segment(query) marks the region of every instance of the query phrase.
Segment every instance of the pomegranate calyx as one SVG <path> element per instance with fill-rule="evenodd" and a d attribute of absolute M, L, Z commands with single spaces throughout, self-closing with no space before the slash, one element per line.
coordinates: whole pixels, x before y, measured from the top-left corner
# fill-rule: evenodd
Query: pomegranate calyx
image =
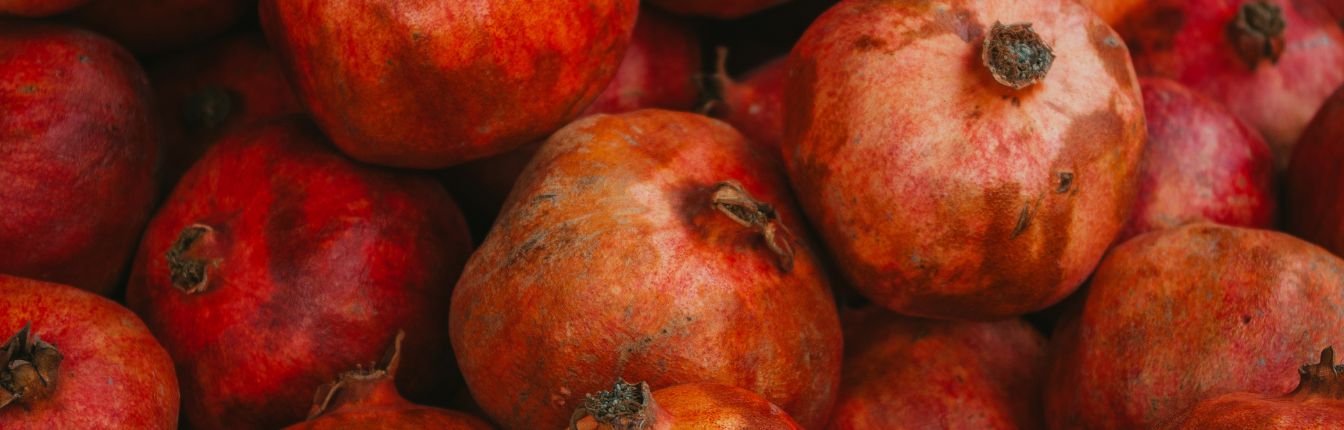
<path fill-rule="evenodd" d="M 342 405 L 356 403 L 377 403 L 395 396 L 382 396 L 395 391 L 394 379 L 400 360 L 400 354 L 405 334 L 404 330 L 399 330 L 394 338 L 393 343 L 379 362 L 368 369 L 359 368 L 342 373 L 336 380 L 319 386 L 307 419 L 311 420 L 335 409 Z"/>
<path fill-rule="evenodd" d="M 1344 399 L 1344 365 L 1335 365 L 1333 347 L 1327 347 L 1321 353 L 1319 363 L 1302 366 L 1299 370 L 1300 378 L 1300 383 L 1290 396 L 1317 397 L 1324 397 L 1338 399 Z"/>
<path fill-rule="evenodd" d="M 1055 58 L 1052 50 L 1031 27 L 1031 23 L 1021 23 L 1004 25 L 996 21 L 984 41 L 982 48 L 982 61 L 997 82 L 1015 89 L 1021 89 L 1041 81 L 1047 75 Z"/>
<path fill-rule="evenodd" d="M 55 390 L 58 372 L 63 356 L 54 346 L 39 339 L 37 335 L 31 335 L 31 321 L 0 347 L 0 404 L 0 409 L 14 402 L 31 402 L 45 397 Z"/>
<path fill-rule="evenodd" d="M 582 404 L 571 417 L 569 429 L 578 430 L 578 421 L 585 416 L 592 416 L 595 421 L 614 430 L 640 430 L 653 428 L 657 418 L 656 407 L 649 387 L 646 382 L 631 384 L 619 378 L 610 391 L 601 391 L 596 394 L 588 394 Z"/>
<path fill-rule="evenodd" d="M 212 228 L 202 224 L 194 224 L 182 230 L 174 243 L 169 249 L 165 256 L 169 266 L 170 277 L 173 285 L 184 293 L 193 294 L 204 292 L 209 282 L 209 267 L 218 266 L 220 259 L 206 257 L 215 250 L 215 242 Z"/>
<path fill-rule="evenodd" d="M 190 130 L 197 132 L 208 132 L 218 129 L 231 115 L 233 108 L 233 99 L 228 89 L 217 86 L 207 86 L 189 95 L 184 102 L 185 106 L 182 112 L 183 120 Z"/>
<path fill-rule="evenodd" d="M 1242 4 L 1235 18 L 1227 26 L 1227 37 L 1237 53 L 1253 70 L 1262 59 L 1267 59 L 1276 64 L 1285 47 L 1284 32 L 1286 26 L 1281 7 L 1266 0 L 1257 0 Z"/>
<path fill-rule="evenodd" d="M 780 222 L 778 213 L 772 206 L 754 198 L 736 181 L 725 181 L 716 184 L 712 196 L 712 203 L 715 208 L 736 222 L 744 226 L 753 228 L 762 234 L 769 249 L 777 255 L 779 268 L 786 273 L 792 269 L 794 259 L 793 240 L 792 233 Z"/>

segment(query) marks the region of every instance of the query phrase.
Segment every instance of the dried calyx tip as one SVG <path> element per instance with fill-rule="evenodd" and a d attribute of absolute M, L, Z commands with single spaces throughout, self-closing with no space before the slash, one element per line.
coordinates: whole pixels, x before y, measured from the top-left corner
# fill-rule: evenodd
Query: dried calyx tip
<path fill-rule="evenodd" d="M 577 421 L 585 416 L 591 416 L 599 423 L 604 424 L 615 430 L 640 430 L 652 426 L 654 418 L 648 411 L 652 398 L 648 384 L 643 381 L 633 385 L 619 378 L 611 390 L 586 395 L 582 405 L 575 412 L 571 419 L 569 429 L 577 429 Z"/>
<path fill-rule="evenodd" d="M 996 22 L 985 39 L 982 49 L 982 61 L 989 69 L 995 80 L 1004 85 L 1017 89 L 1021 89 L 1041 81 L 1048 73 L 1055 57 L 1051 49 L 1031 27 L 1031 23 L 1022 23 L 1006 25 Z"/>
<path fill-rule="evenodd" d="M 348 389 L 350 384 L 393 378 L 399 365 L 401 349 L 405 334 L 404 330 L 398 330 L 392 344 L 379 361 L 368 369 L 358 368 L 342 373 L 335 381 L 319 386 L 307 419 L 313 419 L 332 409 L 338 398 Z"/>
<path fill-rule="evenodd" d="M 44 397 L 56 389 L 57 375 L 63 357 L 53 345 L 42 341 L 35 335 L 31 335 L 31 323 L 28 323 L 0 348 L 0 378 L 0 408 L 14 402 L 29 402 Z"/>
<path fill-rule="evenodd" d="M 1227 35 L 1237 53 L 1249 67 L 1254 68 L 1261 59 L 1268 59 L 1275 64 L 1283 52 L 1285 46 L 1284 33 L 1286 26 L 1280 7 L 1265 0 L 1257 0 L 1242 4 L 1236 16 L 1227 26 Z"/>
<path fill-rule="evenodd" d="M 736 181 L 723 181 L 715 186 L 711 200 L 714 207 L 741 225 L 752 228 L 760 232 L 764 238 L 768 248 L 777 255 L 779 268 L 785 272 L 790 272 L 794 261 L 793 238 L 791 233 L 780 220 L 777 212 L 771 205 L 755 199 Z"/>
<path fill-rule="evenodd" d="M 207 244 L 203 243 L 213 239 L 207 237 L 214 231 L 210 227 L 199 224 L 194 224 L 182 230 L 176 240 L 165 255 L 169 268 L 169 273 L 172 284 L 180 290 L 186 293 L 198 293 L 204 291 L 207 285 L 208 277 L 207 266 L 216 263 L 200 256 L 192 250 Z"/>
<path fill-rule="evenodd" d="M 1292 395 L 1310 395 L 1344 399 L 1344 365 L 1335 365 L 1334 352 L 1332 347 L 1327 347 L 1321 353 L 1319 363 L 1302 366 L 1299 370 L 1300 382 L 1297 388 L 1293 391 Z"/>

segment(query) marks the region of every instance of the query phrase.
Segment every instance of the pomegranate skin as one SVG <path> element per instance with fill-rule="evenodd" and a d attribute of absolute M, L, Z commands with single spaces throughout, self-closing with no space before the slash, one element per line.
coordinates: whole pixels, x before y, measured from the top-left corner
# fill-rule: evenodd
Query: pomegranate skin
<path fill-rule="evenodd" d="M 1132 13 L 1143 8 L 1147 0 L 1077 0 L 1092 10 L 1108 24 L 1115 27 L 1122 23 L 1127 16 Z"/>
<path fill-rule="evenodd" d="M 68 11 L 88 2 L 90 0 L 0 0 L 0 16 L 9 15 L 24 17 L 43 17 L 55 15 Z"/>
<path fill-rule="evenodd" d="M 681 15 L 688 15 L 708 17 L 720 19 L 730 19 L 744 16 L 785 3 L 791 0 L 648 0 L 649 3 L 664 10 Z"/>
<path fill-rule="evenodd" d="M 640 415 L 651 418 L 651 424 L 641 428 L 647 430 L 702 429 L 727 430 L 803 430 L 800 426 L 780 408 L 750 391 L 726 385 L 710 383 L 689 383 L 664 388 L 641 395 L 653 401 L 638 401 L 642 406 L 639 411 Z M 591 414 L 577 421 L 573 427 L 564 427 L 565 430 L 611 430 L 627 428 L 599 422 Z M 647 383 L 638 385 L 647 391 Z"/>
<path fill-rule="evenodd" d="M 1344 150 L 1339 144 L 1344 138 L 1344 89 L 1340 89 L 1326 102 L 1307 128 L 1296 148 L 1289 167 L 1285 172 L 1285 222 L 1287 231 L 1323 247 L 1338 255 L 1344 255 L 1344 199 L 1340 199 L 1344 183 L 1339 173 L 1344 166 Z"/>
<path fill-rule="evenodd" d="M 1258 228 L 1273 227 L 1277 202 L 1273 182 L 1273 158 L 1267 145 L 1255 130 L 1246 125 L 1217 103 L 1171 80 L 1160 78 L 1140 78 L 1144 99 L 1148 136 L 1139 182 L 1139 190 L 1128 225 L 1117 240 L 1122 241 L 1142 233 L 1199 221 Z"/>
<path fill-rule="evenodd" d="M 1145 136 L 1140 92 L 1123 42 L 1102 20 L 1072 0 L 1049 0 L 1027 4 L 1006 0 L 942 3 L 847 0 L 832 8 L 815 21 L 791 53 L 785 98 L 784 156 L 800 202 L 852 285 L 874 302 L 906 315 L 950 319 L 997 320 L 1045 308 L 1073 292 L 1095 266 L 1125 222 L 1132 203 Z M 1041 82 L 1017 90 L 996 81 L 984 64 L 983 42 L 995 23 L 1025 23 L 1058 54 Z"/>
<path fill-rule="evenodd" d="M 649 8 L 641 8 L 630 43 L 613 78 L 607 86 L 583 112 L 584 116 L 599 113 L 620 113 L 646 108 L 660 108 L 674 110 L 692 110 L 700 95 L 695 80 L 701 69 L 700 40 L 693 28 L 683 20 Z"/>
<path fill-rule="evenodd" d="M 1344 81 L 1344 35 L 1334 21 L 1314 0 L 1273 0 L 1273 4 L 1281 7 L 1284 28 L 1282 53 L 1276 62 L 1261 57 L 1251 68 L 1230 40 L 1228 27 L 1247 0 L 1156 0 L 1150 2 L 1118 28 L 1132 50 L 1134 65 L 1140 74 L 1172 78 L 1218 102 L 1259 131 L 1273 151 L 1276 169 L 1283 170 L 1302 130 L 1326 98 Z"/>
<path fill-rule="evenodd" d="M 263 27 L 279 54 L 300 99 L 324 131 L 343 152 L 361 161 L 398 167 L 439 168 L 499 154 L 541 139 L 579 115 L 609 83 L 629 42 L 638 10 L 637 0 L 562 0 L 539 2 L 520 0 L 464 0 L 447 7 L 439 2 L 410 3 L 387 0 L 355 4 L 326 0 L 263 0 L 260 8 Z"/>
<path fill-rule="evenodd" d="M 955 429 L 1044 429 L 1040 397 L 1028 393 L 1039 393 L 1046 368 L 1045 339 L 1020 318 L 989 323 L 922 320 L 901 316 L 874 306 L 849 312 L 844 316 L 846 352 L 839 398 L 827 428 L 833 430 L 894 429 L 917 423 L 928 428 Z"/>
<path fill-rule="evenodd" d="M 1239 391 L 1273 395 L 1289 391 L 1297 382 L 1293 370 L 1313 357 L 1318 346 L 1344 341 L 1344 316 L 1337 311 L 1344 306 L 1344 262 L 1313 245 L 1282 233 L 1203 223 L 1143 234 L 1114 248 L 1094 274 L 1080 306 L 1066 312 L 1051 341 L 1052 366 L 1045 390 L 1046 416 L 1051 429 L 1121 429 L 1154 428 L 1206 398 Z"/>
<path fill-rule="evenodd" d="M 464 220 L 441 185 L 428 176 L 387 170 L 354 163 L 329 149 L 320 133 L 304 117 L 292 116 L 234 132 L 220 140 L 185 176 L 155 217 L 143 238 L 127 293 L 127 304 L 143 317 L 177 363 L 184 394 L 184 412 L 194 429 L 275 428 L 302 420 L 316 387 L 357 364 L 375 361 L 398 329 L 406 330 L 404 366 L 397 383 L 412 399 L 425 398 L 446 387 L 451 376 L 451 353 L 439 319 L 447 311 L 453 283 L 470 250 Z"/>
<path fill-rule="evenodd" d="M 789 242 L 786 231 L 805 232 L 775 158 L 751 145 L 728 125 L 700 115 L 658 110 L 644 110 L 618 115 L 595 115 L 570 124 L 546 141 L 516 184 L 493 230 L 469 262 L 454 292 L 450 332 L 462 372 L 473 395 L 488 415 L 505 428 L 560 428 L 584 394 L 605 389 L 618 377 L 646 382 L 656 388 L 691 382 L 713 382 L 752 390 L 783 409 L 806 428 L 820 428 L 830 410 L 838 383 L 841 347 L 839 325 L 826 280 L 814 252 L 800 236 Z M 716 208 L 722 193 L 740 194 L 778 214 L 766 227 L 746 227 Z M 785 242 L 793 252 L 791 268 L 786 259 Z"/>
<path fill-rule="evenodd" d="M 1243 392 L 1227 394 L 1204 400 L 1162 428 L 1169 430 L 1325 430 L 1338 429 L 1344 418 L 1344 366 L 1338 367 L 1334 365 L 1333 348 L 1327 348 L 1322 354 L 1322 360 L 1316 364 L 1303 366 L 1299 371 L 1301 381 L 1294 391 L 1283 396 L 1273 397 Z"/>
<path fill-rule="evenodd" d="M 31 324 L 31 334 L 54 346 L 63 357 L 55 373 L 56 387 L 47 397 L 28 402 L 17 400 L 0 409 L 0 427 L 9 430 L 48 429 L 175 429 L 178 423 L 179 393 L 172 361 L 142 322 L 130 311 L 107 299 L 69 286 L 4 275 L 0 275 L 0 327 L 6 339 Z"/>
<path fill-rule="evenodd" d="M 732 80 L 721 66 L 715 75 L 722 103 L 716 106 L 715 116 L 720 118 L 732 125 L 753 141 L 764 145 L 776 151 L 780 150 L 784 129 L 784 109 L 783 105 L 785 82 L 787 75 L 787 58 L 779 58 L 765 64 L 746 74 L 740 82 Z"/>
<path fill-rule="evenodd" d="M 82 30 L 0 19 L 0 98 L 0 197 L 0 261 L 0 273 L 67 284 L 106 296 L 117 290 L 140 234 L 152 211 L 157 187 L 156 174 L 161 149 L 159 125 L 145 75 L 130 54 L 107 39 Z"/>
<path fill-rule="evenodd" d="M 73 20 L 81 25 L 106 35 L 138 54 L 159 54 L 194 46 L 224 32 L 256 5 L 256 0 L 95 0 L 73 12 Z"/>

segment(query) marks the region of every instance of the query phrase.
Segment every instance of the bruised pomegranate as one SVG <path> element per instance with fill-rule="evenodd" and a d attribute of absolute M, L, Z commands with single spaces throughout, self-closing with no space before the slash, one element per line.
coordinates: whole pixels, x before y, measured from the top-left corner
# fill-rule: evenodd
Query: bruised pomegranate
<path fill-rule="evenodd" d="M 142 322 L 130 311 L 105 298 L 64 285 L 0 275 L 0 333 L 15 333 L 0 346 L 0 427 L 9 430 L 40 429 L 175 429 L 178 423 L 179 393 L 172 361 Z"/>
<path fill-rule="evenodd" d="M 73 19 L 78 23 L 108 36 L 135 52 L 141 54 L 157 54 L 194 46 L 227 30 L 256 4 L 256 0 L 94 0 L 74 12 Z"/>
<path fill-rule="evenodd" d="M 1069 311 L 1057 327 L 1051 345 L 1052 366 L 1046 389 L 1046 416 L 1051 429 L 1127 429 L 1154 428 L 1206 398 L 1241 391 L 1264 394 L 1287 393 L 1296 383 L 1291 371 L 1311 357 L 1320 344 L 1339 344 L 1344 338 L 1344 262 L 1313 245 L 1281 233 L 1203 223 L 1143 234 L 1114 248 L 1094 274 L 1080 306 Z"/>
<path fill-rule="evenodd" d="M 619 377 L 646 381 L 655 388 L 698 381 L 725 384 L 760 393 L 808 428 L 820 428 L 832 405 L 839 374 L 841 339 L 834 305 L 816 255 L 799 233 L 805 231 L 774 156 L 756 148 L 726 124 L 700 115 L 658 110 L 643 110 L 619 115 L 597 115 L 582 119 L 557 132 L 543 145 L 514 188 L 493 230 L 470 260 L 454 293 L 450 327 L 452 342 L 468 386 L 484 410 L 504 428 L 560 428 L 585 392 L 597 392 Z"/>
<path fill-rule="evenodd" d="M 1146 0 L 1077 0 L 1092 10 L 1107 23 L 1113 27 L 1118 25 L 1130 14 L 1144 7 Z"/>
<path fill-rule="evenodd" d="M 676 110 L 689 110 L 695 107 L 699 93 L 695 80 L 701 67 L 700 41 L 693 28 L 682 20 L 648 8 L 642 8 L 639 13 L 630 43 L 611 82 L 584 111 L 583 115 L 626 112 L 643 108 L 662 108 Z"/>
<path fill-rule="evenodd" d="M 0 120 L 0 273 L 58 282 L 105 295 L 116 291 L 140 234 L 153 209 L 160 144 L 159 126 L 145 75 L 130 54 L 107 39 L 81 30 L 0 19 Z"/>
<path fill-rule="evenodd" d="M 1344 148 L 1340 144 L 1344 139 L 1344 87 L 1340 88 L 1322 107 L 1305 131 L 1293 155 L 1290 166 L 1285 172 L 1286 192 L 1285 214 L 1287 230 L 1300 237 L 1324 247 L 1338 255 L 1344 255 L 1344 193 L 1344 178 L 1340 174 L 1344 166 Z"/>
<path fill-rule="evenodd" d="M 776 150 L 780 147 L 784 128 L 784 109 L 783 104 L 785 80 L 788 71 L 786 58 L 780 58 L 769 62 L 748 73 L 740 82 L 732 80 L 725 68 L 725 59 L 721 53 L 715 77 L 720 103 L 715 106 L 715 115 L 732 125 L 753 141 L 763 144 Z"/>
<path fill-rule="evenodd" d="M 1044 425 L 1039 397 L 1028 393 L 1040 393 L 1046 362 L 1044 338 L 1026 323 L 1018 319 L 989 323 L 922 320 L 900 316 L 874 306 L 845 315 L 845 358 L 840 394 L 828 430 L 896 429 L 916 423 L 928 428 L 957 429 L 1041 429 Z"/>
<path fill-rule="evenodd" d="M 663 9 L 677 14 L 703 16 L 722 19 L 737 18 L 788 2 L 790 0 L 646 0 L 651 4 Z"/>
<path fill-rule="evenodd" d="M 1219 104 L 1173 81 L 1160 78 L 1140 78 L 1147 121 L 1148 139 L 1140 175 L 1138 196 L 1128 225 L 1117 241 L 1121 241 L 1145 232 L 1198 221 L 1209 221 L 1222 224 L 1267 228 L 1273 225 L 1276 202 L 1272 184 L 1273 160 L 1268 147 L 1256 131 L 1239 120 Z"/>
<path fill-rule="evenodd" d="M 605 87 L 614 74 L 629 41 L 637 12 L 637 0 L 464 0 L 451 3 L 384 0 L 356 3 L 328 0 L 262 0 L 260 9 L 264 28 L 281 55 L 302 102 L 340 149 L 359 161 L 401 167 L 438 168 L 499 154 L 543 138 L 580 114 Z"/>
<path fill-rule="evenodd" d="M 647 383 L 630 384 L 618 379 L 612 390 L 589 395 L 575 412 L 568 430 L 662 430 L 687 429 L 748 430 L 799 430 L 803 429 L 780 408 L 752 392 L 739 388 L 715 383 L 691 383 L 672 386 L 651 392 Z"/>
<path fill-rule="evenodd" d="M 1119 27 L 1132 49 L 1134 64 L 1139 73 L 1172 78 L 1226 106 L 1236 115 L 1260 131 L 1273 152 L 1277 168 L 1282 169 L 1287 164 L 1292 148 L 1307 123 L 1329 94 L 1344 82 L 1344 35 L 1328 14 L 1315 1 L 1293 0 L 1153 0 Z"/>
<path fill-rule="evenodd" d="M 44 17 L 59 14 L 68 11 L 88 2 L 90 0 L 0 0 L 0 16 L 10 15 L 26 17 Z"/>
<path fill-rule="evenodd" d="M 1253 393 L 1241 392 L 1223 395 L 1201 401 L 1192 409 L 1167 424 L 1164 428 L 1172 430 L 1279 430 L 1324 429 L 1337 428 L 1344 420 L 1344 366 L 1335 366 L 1333 348 L 1327 347 L 1321 354 L 1320 361 L 1314 365 L 1304 365 L 1299 371 L 1299 383 L 1293 391 L 1283 396 L 1271 397 Z"/>
<path fill-rule="evenodd" d="M 1090 272 L 1125 222 L 1132 200 L 1145 134 L 1140 95 L 1124 44 L 1104 22 L 1073 0 L 912 2 L 849 0 L 840 3 L 814 22 L 790 55 L 783 151 L 800 201 L 852 284 L 874 302 L 908 315 L 956 319 L 999 319 L 1045 308 L 1073 292 Z"/>
<path fill-rule="evenodd" d="M 445 386 L 451 374 L 451 354 L 440 322 L 448 308 L 451 288 L 468 254 L 470 241 L 460 214 L 442 187 L 428 176 L 386 170 L 354 163 L 329 149 L 320 133 L 304 118 L 293 116 L 226 135 L 189 171 L 155 217 L 143 239 L 127 293 L 127 303 L 142 316 L 176 361 L 183 385 L 185 415 L 195 429 L 274 428 L 300 421 L 310 403 L 313 388 L 360 363 L 375 361 L 400 327 L 406 329 L 405 371 L 398 375 L 399 386 L 415 400 Z"/>

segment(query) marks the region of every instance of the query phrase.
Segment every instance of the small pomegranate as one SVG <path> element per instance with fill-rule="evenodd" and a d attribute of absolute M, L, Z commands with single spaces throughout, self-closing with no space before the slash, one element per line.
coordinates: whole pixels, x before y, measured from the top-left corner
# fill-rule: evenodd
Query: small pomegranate
<path fill-rule="evenodd" d="M 1300 237 L 1324 247 L 1338 255 L 1344 255 L 1344 193 L 1344 181 L 1340 174 L 1344 166 L 1344 148 L 1340 144 L 1344 139 L 1344 87 L 1340 88 L 1323 106 L 1304 132 L 1284 176 L 1286 193 L 1285 214 L 1287 230 Z"/>
<path fill-rule="evenodd" d="M 0 16 L 8 15 L 26 17 L 43 17 L 55 15 L 71 10 L 91 0 L 0 0 Z"/>
<path fill-rule="evenodd" d="M 723 19 L 737 18 L 788 2 L 789 0 L 647 0 L 652 4 L 660 8 L 677 14 L 701 16 Z"/>
<path fill-rule="evenodd" d="M 129 53 L 103 37 L 82 30 L 0 19 L 0 130 L 0 273 L 63 283 L 104 295 L 112 294 L 120 284 L 138 238 L 153 209 L 157 185 L 155 172 L 161 151 L 159 125 L 144 72 Z"/>
<path fill-rule="evenodd" d="M 0 427 L 7 430 L 46 429 L 175 429 L 178 423 L 179 393 L 172 361 L 142 322 L 130 311 L 107 299 L 69 286 L 0 275 L 0 331 L 15 334 L 0 346 Z"/>
<path fill-rule="evenodd" d="M 696 114 L 658 110 L 643 110 L 619 115 L 594 115 L 562 128 L 543 145 L 513 189 L 493 230 L 470 260 L 454 293 L 450 327 L 452 343 L 471 393 L 490 417 L 506 428 L 561 428 L 583 393 L 599 391 L 621 376 L 659 387 L 708 381 L 754 391 L 781 407 L 806 428 L 820 428 L 829 413 L 838 384 L 841 344 L 838 317 L 818 258 L 801 235 L 805 227 L 793 204 L 776 158 L 749 143 L 727 124 Z"/>
<path fill-rule="evenodd" d="M 1327 347 L 1321 354 L 1320 361 L 1313 365 L 1304 365 L 1299 371 L 1300 382 L 1292 392 L 1278 397 L 1242 392 L 1222 395 L 1201 401 L 1193 408 L 1167 424 L 1164 428 L 1171 430 L 1289 430 L 1337 428 L 1344 419 L 1344 366 L 1335 366 L 1333 348 Z"/>
<path fill-rule="evenodd" d="M 138 54 L 158 54 L 195 46 L 228 29 L 255 6 L 255 0 L 94 0 L 74 12 L 73 19 L 82 25 L 107 35 Z"/>
<path fill-rule="evenodd" d="M 786 58 L 780 58 L 769 62 L 746 74 L 740 82 L 734 81 L 726 71 L 724 53 L 721 53 L 718 66 L 714 77 L 721 102 L 715 106 L 715 115 L 732 125 L 753 141 L 778 151 L 781 144 L 784 127 L 784 109 L 783 104 L 785 80 L 788 71 Z"/>
<path fill-rule="evenodd" d="M 644 108 L 661 108 L 675 110 L 692 110 L 695 106 L 700 93 L 695 80 L 701 69 L 701 55 L 699 38 L 692 27 L 684 21 L 649 8 L 641 8 L 630 43 L 611 82 L 584 111 L 583 115 L 626 112 Z"/>
<path fill-rule="evenodd" d="M 1233 392 L 1272 394 L 1287 393 L 1297 382 L 1290 373 L 1313 355 L 1320 344 L 1339 344 L 1344 338 L 1344 261 L 1313 245 L 1279 232 L 1200 223 L 1143 234 L 1114 248 L 1096 271 L 1079 306 L 1067 312 L 1057 327 L 1051 345 L 1052 366 L 1045 391 L 1045 413 L 1051 429 L 1152 429 L 1207 398 Z"/>
<path fill-rule="evenodd" d="M 390 171 L 356 163 L 330 150 L 319 132 L 304 118 L 293 116 L 230 133 L 218 142 L 185 176 L 151 223 L 141 243 L 127 295 L 127 303 L 142 316 L 176 361 L 183 385 L 185 414 L 194 429 L 275 428 L 302 420 L 314 388 L 359 363 L 374 361 L 399 328 L 406 329 L 405 370 L 398 377 L 399 386 L 414 400 L 447 388 L 453 363 L 441 319 L 448 309 L 451 288 L 469 252 L 469 240 L 462 217 L 441 185 L 426 175 Z"/>
<path fill-rule="evenodd" d="M 1146 0 L 1077 0 L 1091 9 L 1106 22 L 1113 27 L 1118 25 L 1130 14 L 1144 7 Z"/>
<path fill-rule="evenodd" d="M 568 429 L 573 430 L 662 430 L 687 429 L 748 430 L 799 430 L 803 429 L 780 408 L 752 392 L 739 388 L 715 383 L 696 383 L 676 385 L 651 392 L 647 383 L 630 384 L 619 379 L 611 390 L 589 395 L 575 412 Z"/>

